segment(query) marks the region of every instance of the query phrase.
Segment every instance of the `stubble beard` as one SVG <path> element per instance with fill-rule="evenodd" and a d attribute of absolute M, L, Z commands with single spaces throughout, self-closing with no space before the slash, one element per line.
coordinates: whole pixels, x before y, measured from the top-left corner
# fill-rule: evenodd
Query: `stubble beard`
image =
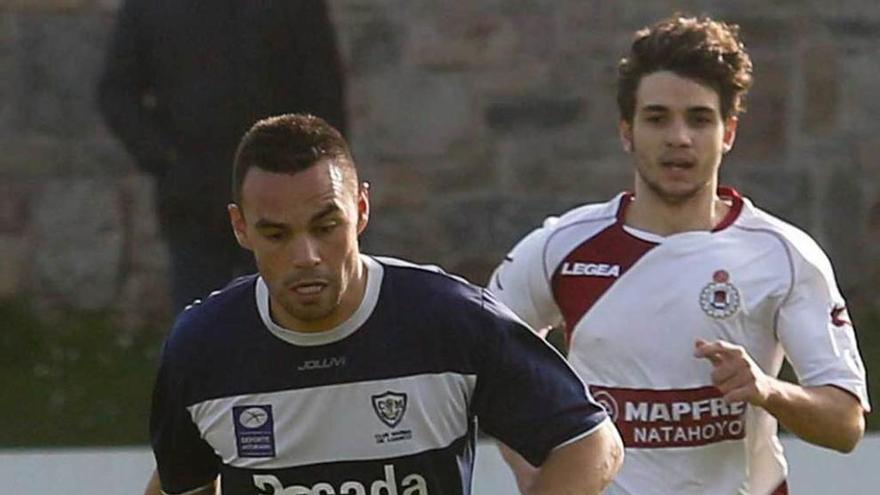
<path fill-rule="evenodd" d="M 285 313 L 296 320 L 306 323 L 316 322 L 330 317 L 340 304 L 340 292 L 335 284 L 324 287 L 324 291 L 316 301 L 304 304 L 296 301 L 293 296 L 287 293 L 287 288 L 283 286 L 281 295 L 286 297 L 278 297 L 276 298 Z"/>
<path fill-rule="evenodd" d="M 654 180 L 647 174 L 642 173 L 638 166 L 636 169 L 636 173 L 643 184 L 647 187 L 650 192 L 662 202 L 670 206 L 677 207 L 685 204 L 699 195 L 700 192 L 707 184 L 699 184 L 685 190 L 679 191 L 670 191 L 664 188 L 659 182 Z"/>

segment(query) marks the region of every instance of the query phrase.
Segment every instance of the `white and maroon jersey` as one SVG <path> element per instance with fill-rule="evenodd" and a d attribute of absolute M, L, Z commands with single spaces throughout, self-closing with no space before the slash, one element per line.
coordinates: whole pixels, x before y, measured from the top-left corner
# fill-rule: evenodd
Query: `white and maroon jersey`
<path fill-rule="evenodd" d="M 721 188 L 719 193 L 733 204 L 729 214 L 713 231 L 693 231 L 662 237 L 624 226 L 623 217 L 633 195 L 622 193 L 608 203 L 587 205 L 547 221 L 518 244 L 491 277 L 490 290 L 535 329 L 564 324 L 571 363 L 613 417 L 627 448 L 625 464 L 607 494 L 745 494 L 762 495 L 787 493 L 785 482 L 787 467 L 776 434 L 776 420 L 762 409 L 739 403 L 727 404 L 711 383 L 712 364 L 693 356 L 695 341 L 721 339 L 743 346 L 766 373 L 776 376 L 786 356 L 803 386 L 833 385 L 851 393 L 868 409 L 865 375 L 853 330 L 827 257 L 808 234 L 758 209 L 731 189 Z"/>

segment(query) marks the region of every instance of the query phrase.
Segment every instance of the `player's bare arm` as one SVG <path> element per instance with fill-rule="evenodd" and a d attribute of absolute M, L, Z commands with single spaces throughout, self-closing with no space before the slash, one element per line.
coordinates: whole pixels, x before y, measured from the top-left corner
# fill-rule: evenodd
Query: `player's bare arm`
<path fill-rule="evenodd" d="M 764 373 L 742 346 L 720 340 L 712 342 L 696 340 L 694 353 L 696 357 L 709 360 L 714 368 L 711 376 L 713 385 L 719 389 L 728 402 L 744 401 L 768 411 L 787 429 L 805 441 L 845 453 L 853 450 L 864 434 L 864 411 L 858 400 L 850 394 L 834 386 L 805 387 L 778 379 Z"/>
<path fill-rule="evenodd" d="M 161 493 L 160 484 L 158 476 L 158 471 L 154 470 L 145 488 L 144 495 L 162 495 Z"/>
<path fill-rule="evenodd" d="M 535 477 L 522 493 L 530 495 L 592 495 L 601 493 L 610 483 L 622 465 L 624 454 L 622 441 L 613 423 L 605 421 L 593 432 L 587 436 L 553 451 L 541 467 L 536 470 Z"/>
<path fill-rule="evenodd" d="M 533 484 L 539 470 L 532 465 L 514 450 L 499 441 L 497 444 L 501 455 L 510 468 L 513 473 L 520 493 L 527 493 L 528 487 Z"/>
<path fill-rule="evenodd" d="M 164 492 L 161 491 L 161 487 L 159 479 L 158 472 L 154 470 L 149 480 L 144 492 L 144 495 L 164 495 Z M 216 483 L 211 483 L 210 485 L 206 486 L 199 490 L 187 493 L 187 495 L 214 495 L 216 492 Z"/>

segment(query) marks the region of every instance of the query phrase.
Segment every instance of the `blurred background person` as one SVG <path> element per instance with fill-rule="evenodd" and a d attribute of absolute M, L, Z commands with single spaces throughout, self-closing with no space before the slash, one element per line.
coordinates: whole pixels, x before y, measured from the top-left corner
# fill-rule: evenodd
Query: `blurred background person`
<path fill-rule="evenodd" d="M 230 199 L 230 175 L 235 146 L 241 134 L 262 117 L 283 112 L 307 112 L 320 116 L 345 133 L 345 84 L 334 30 L 324 1 L 265 0 L 258 2 L 240 0 L 125 0 L 120 8 L 98 88 L 100 110 L 109 127 L 134 158 L 139 169 L 155 178 L 158 220 L 169 251 L 172 310 L 176 313 L 193 301 L 223 286 L 231 277 L 255 270 L 250 255 L 236 244 L 227 221 L 226 206 Z"/>

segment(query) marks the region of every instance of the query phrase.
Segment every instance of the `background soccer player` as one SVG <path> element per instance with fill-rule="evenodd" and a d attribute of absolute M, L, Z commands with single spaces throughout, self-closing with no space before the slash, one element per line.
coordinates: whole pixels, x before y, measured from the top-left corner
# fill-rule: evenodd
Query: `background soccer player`
<path fill-rule="evenodd" d="M 869 409 L 864 371 L 851 324 L 826 255 L 806 233 L 760 210 L 731 188 L 719 187 L 718 174 L 723 155 L 733 147 L 740 112 L 752 78 L 752 64 L 738 36 L 738 27 L 709 19 L 674 16 L 636 33 L 629 55 L 620 62 L 618 79 L 619 131 L 624 150 L 634 158 L 634 193 L 624 193 L 603 204 L 586 205 L 550 220 L 519 243 L 491 277 L 490 289 L 535 329 L 564 324 L 571 363 L 614 418 L 626 445 L 626 461 L 608 494 L 787 494 L 785 460 L 776 435 L 777 421 L 808 442 L 846 452 L 853 449 L 864 433 L 864 413 Z M 791 362 L 801 385 L 776 379 L 785 356 Z M 529 484 L 529 466 L 507 451 L 522 487 Z"/>
<path fill-rule="evenodd" d="M 623 451 L 616 429 L 563 358 L 483 290 L 440 271 L 392 259 L 361 255 L 357 241 L 369 218 L 368 187 L 360 182 L 347 144 L 336 130 L 315 116 L 287 115 L 260 121 L 244 136 L 236 157 L 231 223 L 240 244 L 253 251 L 260 274 L 242 278 L 182 313 L 165 345 L 153 399 L 151 434 L 158 472 L 148 486 L 147 495 L 166 494 L 213 494 L 219 473 L 224 495 L 263 493 L 380 494 L 470 494 L 477 420 L 480 429 L 502 440 L 540 468 L 530 494 L 598 494 L 619 468 Z"/>

